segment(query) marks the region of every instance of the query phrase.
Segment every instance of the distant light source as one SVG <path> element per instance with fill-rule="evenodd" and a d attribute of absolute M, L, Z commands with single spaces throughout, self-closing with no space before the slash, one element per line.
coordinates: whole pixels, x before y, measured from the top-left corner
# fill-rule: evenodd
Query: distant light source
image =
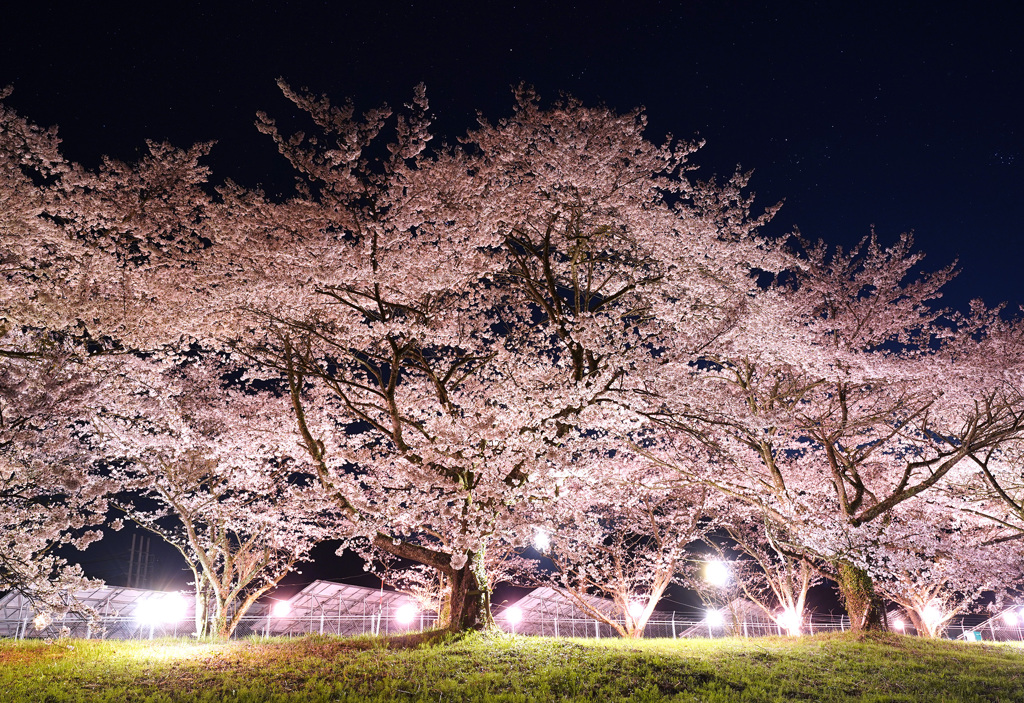
<path fill-rule="evenodd" d="M 729 581 L 730 577 L 728 565 L 722 561 L 715 560 L 707 562 L 705 569 L 704 577 L 707 582 L 715 586 L 723 586 Z"/>
<path fill-rule="evenodd" d="M 1003 615 L 1003 619 L 1006 625 L 1013 627 L 1018 624 L 1019 620 L 1017 613 L 1011 610 L 1008 610 Z"/>
<path fill-rule="evenodd" d="M 628 609 L 630 614 L 634 620 L 638 619 L 642 616 L 644 612 L 646 607 L 644 603 L 637 601 L 632 601 L 629 605 Z"/>
<path fill-rule="evenodd" d="M 522 621 L 523 617 L 522 610 L 516 606 L 511 606 L 504 611 L 504 617 L 508 623 L 514 627 Z"/>
<path fill-rule="evenodd" d="M 900 619 L 893 620 L 893 628 L 900 632 L 904 632 L 906 627 L 904 622 Z"/>
<path fill-rule="evenodd" d="M 400 625 L 407 626 L 413 622 L 418 614 L 418 609 L 414 603 L 405 603 L 396 610 L 395 617 L 396 620 Z"/>
<path fill-rule="evenodd" d="M 279 600 L 272 606 L 272 616 L 278 618 L 283 618 L 290 614 L 291 610 L 291 604 L 287 601 Z"/>
<path fill-rule="evenodd" d="M 724 616 L 721 611 L 714 609 L 709 609 L 706 613 L 705 620 L 708 626 L 713 627 L 719 627 L 723 626 L 725 621 Z"/>
<path fill-rule="evenodd" d="M 550 537 L 548 533 L 543 530 L 538 529 L 534 534 L 533 545 L 535 549 L 541 552 L 547 551 L 550 547 Z"/>

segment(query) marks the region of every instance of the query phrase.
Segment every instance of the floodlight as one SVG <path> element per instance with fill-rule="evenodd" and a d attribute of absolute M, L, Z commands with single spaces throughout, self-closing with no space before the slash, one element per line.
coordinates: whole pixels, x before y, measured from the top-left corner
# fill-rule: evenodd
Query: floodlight
<path fill-rule="evenodd" d="M 707 582 L 715 586 L 723 586 L 729 581 L 730 577 L 728 565 L 722 561 L 715 560 L 707 562 L 704 577 Z"/>
<path fill-rule="evenodd" d="M 905 632 L 905 623 L 901 619 L 897 619 L 893 621 L 893 628 L 900 632 Z"/>
<path fill-rule="evenodd" d="M 799 635 L 800 631 L 801 619 L 798 613 L 792 608 L 786 608 L 777 620 L 779 624 L 793 635 Z"/>
<path fill-rule="evenodd" d="M 279 600 L 272 607 L 272 617 L 283 618 L 290 614 L 291 608 L 289 601 Z"/>
<path fill-rule="evenodd" d="M 932 626 L 938 625 L 944 617 L 943 612 L 933 604 L 928 604 L 922 613 L 923 620 L 929 625 Z"/>
<path fill-rule="evenodd" d="M 136 607 L 134 613 L 135 619 L 140 622 L 151 626 L 176 623 L 184 619 L 187 613 L 188 604 L 185 598 L 179 593 L 157 594 L 140 601 Z"/>
<path fill-rule="evenodd" d="M 522 621 L 523 615 L 522 610 L 516 606 L 511 606 L 504 611 L 504 616 L 507 622 L 514 626 L 518 624 Z"/>
<path fill-rule="evenodd" d="M 709 609 L 706 613 L 705 622 L 711 627 L 721 627 L 724 623 L 725 619 L 721 611 L 714 609 Z"/>
<path fill-rule="evenodd" d="M 635 620 L 642 616 L 646 607 L 644 603 L 637 601 L 632 601 L 629 605 L 628 609 L 630 614 L 633 618 Z"/>
<path fill-rule="evenodd" d="M 1013 627 L 1018 624 L 1019 620 L 1017 613 L 1011 610 L 1007 610 L 1003 615 L 1003 619 L 1006 625 Z"/>
<path fill-rule="evenodd" d="M 134 611 L 135 619 L 141 623 L 146 624 L 155 624 L 162 621 L 160 610 L 160 604 L 155 596 L 139 601 Z"/>
<path fill-rule="evenodd" d="M 186 618 L 188 607 L 188 603 L 184 597 L 178 591 L 165 596 L 161 605 L 163 610 L 163 620 L 167 623 L 177 623 Z"/>
<path fill-rule="evenodd" d="M 405 603 L 396 610 L 395 617 L 396 621 L 401 625 L 406 626 L 412 623 L 418 614 L 418 609 L 414 603 Z"/>
<path fill-rule="evenodd" d="M 544 552 L 548 550 L 550 546 L 550 535 L 543 530 L 537 529 L 534 535 L 533 544 L 534 548 L 541 552 Z"/>

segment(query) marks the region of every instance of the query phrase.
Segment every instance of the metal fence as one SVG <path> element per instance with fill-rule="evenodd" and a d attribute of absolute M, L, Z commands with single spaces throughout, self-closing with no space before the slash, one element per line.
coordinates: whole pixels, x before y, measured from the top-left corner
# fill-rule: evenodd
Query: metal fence
<path fill-rule="evenodd" d="M 5 627 L 0 627 L 0 637 L 23 639 L 57 639 L 62 637 L 109 640 L 142 640 L 168 637 L 185 638 L 193 636 L 194 624 L 190 619 L 174 623 L 147 623 L 130 616 L 99 616 L 91 619 L 71 613 L 42 626 L 29 615 L 17 622 L 7 622 Z M 384 612 L 378 614 L 330 616 L 321 613 L 308 616 L 288 616 L 286 627 L 272 615 L 243 617 L 234 633 L 234 638 L 294 636 L 313 634 L 349 636 L 364 635 L 387 636 L 430 629 L 436 622 L 436 615 L 422 612 L 410 624 L 402 624 Z M 785 635 L 786 631 L 773 622 L 758 619 L 742 620 L 714 626 L 687 613 L 660 612 L 647 625 L 643 634 L 647 638 L 698 638 L 734 636 L 755 637 Z M 496 621 L 501 630 L 518 635 L 597 639 L 618 637 L 617 632 L 607 624 L 585 617 L 529 618 L 513 625 L 498 612 Z M 843 631 L 849 628 L 849 621 L 843 616 L 816 616 L 805 621 L 801 630 L 803 634 Z"/>

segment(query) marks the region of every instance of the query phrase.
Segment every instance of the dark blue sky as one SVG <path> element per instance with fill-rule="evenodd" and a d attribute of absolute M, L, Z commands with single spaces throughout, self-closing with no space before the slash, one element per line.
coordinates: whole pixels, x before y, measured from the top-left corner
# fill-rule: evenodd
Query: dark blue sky
<path fill-rule="evenodd" d="M 1019 38 L 1020 17 L 1009 3 L 990 3 L 988 8 L 952 7 L 953 3 L 848 3 L 636 2 L 456 3 L 435 1 L 238 4 L 230 10 L 214 4 L 140 3 L 127 10 L 82 3 L 61 11 L 37 2 L 4 9 L 5 38 L 0 48 L 0 85 L 13 84 L 12 106 L 38 122 L 60 125 L 70 155 L 88 162 L 104 152 L 130 158 L 148 137 L 182 144 L 217 138 L 213 164 L 220 175 L 272 186 L 284 171 L 272 145 L 251 126 L 258 108 L 283 117 L 290 109 L 273 84 L 278 76 L 339 99 L 352 96 L 361 107 L 406 101 L 415 82 L 425 81 L 440 130 L 453 139 L 473 123 L 475 109 L 495 118 L 511 109 L 510 85 L 530 81 L 546 96 L 568 91 L 588 102 L 604 101 L 619 109 L 646 105 L 654 140 L 666 133 L 708 140 L 697 160 L 707 173 L 727 174 L 739 163 L 756 171 L 752 185 L 764 204 L 786 199 L 774 228 L 780 233 L 797 224 L 806 236 L 849 245 L 875 226 L 886 241 L 911 228 L 933 268 L 959 257 L 964 274 L 950 292 L 950 302 L 961 306 L 972 296 L 1024 302 L 1016 277 L 1024 250 L 1018 211 L 1024 192 L 1024 135 L 1021 117 L 1024 87 L 1024 44 Z"/>

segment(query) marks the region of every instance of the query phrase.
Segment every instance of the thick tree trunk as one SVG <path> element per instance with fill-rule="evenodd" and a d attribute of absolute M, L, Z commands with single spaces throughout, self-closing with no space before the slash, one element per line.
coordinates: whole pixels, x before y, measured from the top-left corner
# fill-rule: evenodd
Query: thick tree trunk
<path fill-rule="evenodd" d="M 919 637 L 931 637 L 927 626 L 923 619 L 915 609 L 911 608 L 905 608 L 906 612 L 916 632 Z"/>
<path fill-rule="evenodd" d="M 454 632 L 491 629 L 496 628 L 491 612 L 490 590 L 488 586 L 484 564 L 484 552 L 471 553 L 467 562 L 463 568 L 452 573 L 449 584 L 450 590 L 447 606 L 448 610 L 447 623 L 443 625 L 444 629 Z"/>
<path fill-rule="evenodd" d="M 888 631 L 888 624 L 884 604 L 874 591 L 872 579 L 867 572 L 847 562 L 837 562 L 836 567 L 839 590 L 851 622 L 851 630 L 855 632 L 866 631 Z"/>

